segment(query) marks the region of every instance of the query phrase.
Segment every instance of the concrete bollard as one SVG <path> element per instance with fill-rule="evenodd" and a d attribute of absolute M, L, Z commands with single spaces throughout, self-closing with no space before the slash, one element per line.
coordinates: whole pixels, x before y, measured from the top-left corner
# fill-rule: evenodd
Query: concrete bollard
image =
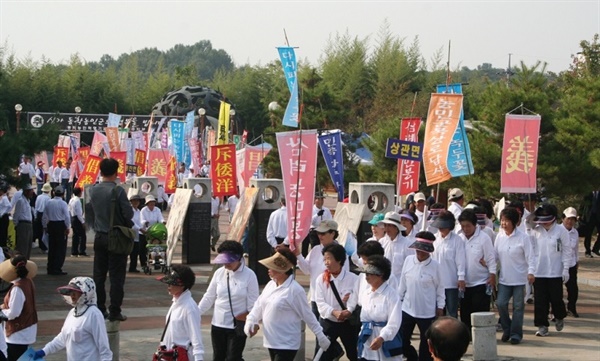
<path fill-rule="evenodd" d="M 119 349 L 120 347 L 120 340 L 119 331 L 120 321 L 113 321 L 105 320 L 109 344 L 109 346 L 113 354 L 112 361 L 119 361 L 120 355 Z"/>
<path fill-rule="evenodd" d="M 473 356 L 473 361 L 492 361 L 497 360 L 496 326 L 497 321 L 494 312 L 477 312 L 471 314 L 472 332 Z"/>
<path fill-rule="evenodd" d="M 305 349 L 306 343 L 305 336 L 306 338 L 306 333 L 305 331 L 306 325 L 304 321 L 301 321 L 301 344 L 299 349 L 295 356 L 294 361 L 305 361 L 305 355 L 306 351 Z M 312 355 L 311 358 L 312 360 Z"/>

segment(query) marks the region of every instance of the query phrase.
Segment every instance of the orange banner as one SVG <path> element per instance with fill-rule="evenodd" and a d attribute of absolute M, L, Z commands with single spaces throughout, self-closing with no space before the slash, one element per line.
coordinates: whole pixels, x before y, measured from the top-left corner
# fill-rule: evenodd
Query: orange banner
<path fill-rule="evenodd" d="M 145 174 L 146 170 L 146 152 L 145 150 L 135 149 L 135 165 L 137 165 L 137 176 L 141 176 Z"/>
<path fill-rule="evenodd" d="M 115 151 L 120 151 L 120 144 L 119 131 L 117 127 L 106 127 L 105 130 L 106 135 L 111 153 Z"/>
<path fill-rule="evenodd" d="M 458 126 L 462 107 L 463 98 L 463 94 L 437 93 L 433 93 L 431 97 L 426 125 L 423 154 L 423 162 L 427 185 L 437 184 L 446 181 L 452 177 L 447 163 L 449 149 L 454 134 Z"/>
<path fill-rule="evenodd" d="M 206 140 L 207 146 L 207 150 L 206 159 L 211 159 L 211 149 L 213 145 L 216 145 L 216 134 L 217 134 L 215 130 L 208 130 L 206 134 L 207 134 L 207 138 Z"/>
<path fill-rule="evenodd" d="M 85 185 L 90 184 L 94 184 L 96 181 L 99 171 L 100 171 L 99 166 L 101 159 L 99 156 L 89 155 L 85 164 L 84 169 L 75 186 L 75 187 L 79 187 L 83 189 Z"/>
<path fill-rule="evenodd" d="M 175 193 L 177 186 L 177 162 L 175 156 L 170 156 L 169 162 L 167 166 L 166 178 L 165 187 L 165 193 L 170 194 Z"/>
<path fill-rule="evenodd" d="M 53 165 L 56 169 L 57 163 L 59 161 L 61 161 L 63 166 L 66 166 L 67 161 L 68 157 L 69 149 L 68 147 L 60 147 L 56 146 L 54 148 L 53 161 Z"/>
<path fill-rule="evenodd" d="M 118 169 L 117 174 L 121 182 L 124 183 L 126 179 L 126 152 L 122 151 L 111 151 L 111 158 L 112 158 L 118 161 L 119 165 Z"/>
<path fill-rule="evenodd" d="M 90 153 L 90 147 L 80 147 L 78 151 L 79 151 L 79 153 L 80 161 L 84 164 L 85 164 Z"/>
<path fill-rule="evenodd" d="M 212 190 L 214 196 L 223 196 L 237 194 L 236 160 L 236 155 L 235 144 L 227 144 L 223 145 L 211 146 L 211 168 Z"/>
<path fill-rule="evenodd" d="M 167 172 L 168 168 L 169 160 L 169 153 L 167 149 L 149 149 L 147 170 L 146 174 L 149 176 L 158 177 L 158 183 L 161 184 L 166 185 Z"/>

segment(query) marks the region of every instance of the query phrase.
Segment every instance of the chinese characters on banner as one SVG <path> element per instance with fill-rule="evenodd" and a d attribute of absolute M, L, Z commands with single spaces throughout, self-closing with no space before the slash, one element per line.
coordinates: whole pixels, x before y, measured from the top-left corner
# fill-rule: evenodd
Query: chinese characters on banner
<path fill-rule="evenodd" d="M 317 130 L 306 130 L 278 133 L 276 134 L 281 163 L 284 188 L 284 195 L 286 199 L 288 220 L 288 237 L 291 251 L 297 247 L 308 234 L 311 225 L 312 209 L 315 191 L 315 184 L 317 157 Z"/>
<path fill-rule="evenodd" d="M 165 193 L 170 194 L 175 192 L 177 188 L 177 161 L 174 156 L 170 156 L 169 159 L 166 172 Z"/>
<path fill-rule="evenodd" d="M 90 151 L 90 154 L 99 156 L 100 154 L 103 149 L 103 144 L 107 142 L 107 137 L 99 131 L 95 131 Z"/>
<path fill-rule="evenodd" d="M 120 151 L 120 145 L 119 132 L 118 128 L 114 127 L 106 127 L 105 130 L 106 136 L 111 153 L 113 151 Z"/>
<path fill-rule="evenodd" d="M 146 174 L 149 176 L 158 177 L 158 184 L 166 184 L 166 180 L 167 172 L 170 156 L 168 150 L 164 149 L 149 149 L 147 170 Z"/>
<path fill-rule="evenodd" d="M 90 153 L 90 147 L 80 147 L 79 150 L 79 157 L 81 162 L 85 165 L 85 164 Z"/>
<path fill-rule="evenodd" d="M 53 163 L 53 167 L 56 168 L 58 160 L 59 161 L 61 161 L 63 166 L 65 166 L 68 158 L 69 149 L 68 147 L 64 147 L 56 146 L 55 148 L 54 146 Z"/>
<path fill-rule="evenodd" d="M 299 101 L 297 75 L 297 65 L 294 48 L 290 47 L 279 47 L 278 50 L 287 84 L 291 95 L 284 115 L 282 124 L 291 127 L 298 127 L 299 109 Z"/>
<path fill-rule="evenodd" d="M 344 178 L 341 136 L 341 131 L 333 132 L 319 135 L 318 139 L 321 151 L 323 155 L 329 173 L 338 195 L 338 201 L 343 201 L 344 197 Z"/>
<path fill-rule="evenodd" d="M 183 152 L 184 152 L 183 144 L 185 140 L 184 131 L 185 133 L 185 123 L 181 121 L 171 120 L 169 124 L 171 134 L 173 151 L 172 153 L 176 158 L 176 162 L 184 162 L 184 156 Z"/>
<path fill-rule="evenodd" d="M 538 142 L 541 119 L 540 115 L 522 115 L 506 114 L 502 156 L 501 181 L 501 193 L 535 193 L 537 189 L 536 179 L 538 151 Z"/>
<path fill-rule="evenodd" d="M 135 149 L 135 160 L 134 164 L 137 166 L 137 170 L 136 174 L 137 176 L 141 176 L 145 174 L 146 170 L 146 152 L 145 150 Z"/>
<path fill-rule="evenodd" d="M 271 145 L 267 143 L 265 143 L 255 146 L 246 146 L 242 149 L 237 151 L 237 162 L 238 184 L 241 189 L 248 187 L 250 178 L 254 175 L 262 161 L 272 149 Z"/>
<path fill-rule="evenodd" d="M 216 197 L 228 195 L 232 195 L 237 193 L 236 160 L 235 144 L 227 144 L 221 145 L 213 146 L 211 152 L 211 167 L 212 191 L 214 196 Z"/>
<path fill-rule="evenodd" d="M 119 165 L 119 167 L 117 173 L 118 177 L 122 183 L 124 183 L 126 178 L 126 152 L 121 152 L 123 151 L 113 152 L 115 151 L 111 152 L 111 158 L 112 158 L 118 161 Z"/>
<path fill-rule="evenodd" d="M 99 167 L 101 159 L 99 156 L 93 155 L 88 155 L 87 159 L 82 173 L 78 179 L 75 187 L 79 187 L 83 189 L 85 185 L 94 184 L 97 178 L 98 174 L 100 170 Z"/>
<path fill-rule="evenodd" d="M 420 166 L 421 162 L 412 160 L 403 159 L 399 159 L 397 167 L 397 189 L 399 195 L 406 195 L 412 192 L 416 192 L 419 188 Z M 405 141 L 418 142 L 418 132 L 421 125 L 421 118 L 405 118 L 401 120 L 400 139 Z"/>
<path fill-rule="evenodd" d="M 217 140 L 217 145 L 223 145 L 229 143 L 229 136 L 230 108 L 230 104 L 229 104 L 221 100 L 220 104 L 220 108 L 218 121 Z"/>
<path fill-rule="evenodd" d="M 201 166 L 202 167 L 201 155 L 200 150 L 200 141 L 196 138 L 192 138 L 194 137 L 188 139 L 189 147 L 192 161 L 195 172 L 197 175 L 200 171 Z M 190 175 L 190 177 L 196 176 L 195 175 L 195 174 Z"/>
<path fill-rule="evenodd" d="M 459 124 L 459 119 L 462 108 L 463 95 L 459 94 L 445 94 L 433 93 L 431 97 L 426 125 L 424 146 L 423 153 L 423 161 L 427 185 L 437 184 L 452 178 L 448 165 L 449 152 L 453 137 Z"/>

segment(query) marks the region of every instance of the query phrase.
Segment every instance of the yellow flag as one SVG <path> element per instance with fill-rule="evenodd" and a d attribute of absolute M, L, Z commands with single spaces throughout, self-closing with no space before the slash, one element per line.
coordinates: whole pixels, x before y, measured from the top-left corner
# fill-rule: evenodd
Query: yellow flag
<path fill-rule="evenodd" d="M 217 141 L 217 145 L 229 144 L 229 133 L 230 113 L 229 115 L 230 109 L 230 104 L 229 104 L 221 100 L 219 115 L 218 124 Z"/>

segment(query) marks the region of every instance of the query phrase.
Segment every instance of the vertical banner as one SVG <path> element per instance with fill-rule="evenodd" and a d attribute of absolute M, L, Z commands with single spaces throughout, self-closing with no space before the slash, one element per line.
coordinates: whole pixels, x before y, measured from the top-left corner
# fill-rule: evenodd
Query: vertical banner
<path fill-rule="evenodd" d="M 169 156 L 169 160 L 167 166 L 165 181 L 165 193 L 170 194 L 175 192 L 177 188 L 177 159 L 173 156 Z"/>
<path fill-rule="evenodd" d="M 68 147 L 64 147 L 56 146 L 55 148 L 54 146 L 53 161 L 53 167 L 56 168 L 57 166 L 57 162 L 60 161 L 62 162 L 63 166 L 66 166 L 69 151 Z"/>
<path fill-rule="evenodd" d="M 229 104 L 221 100 L 220 104 L 220 108 L 218 122 L 217 145 L 229 144 L 229 133 L 230 111 L 230 104 Z"/>
<path fill-rule="evenodd" d="M 236 153 L 236 173 L 237 181 L 239 189 L 245 189 L 248 184 L 244 181 L 245 166 L 244 164 L 246 156 L 246 151 L 244 147 L 243 149 L 237 150 Z"/>
<path fill-rule="evenodd" d="M 78 180 L 75 186 L 83 189 L 85 185 L 91 184 L 95 183 L 98 176 L 100 170 L 99 166 L 101 159 L 98 155 L 89 155 L 86 160 L 83 171 Z"/>
<path fill-rule="evenodd" d="M 216 145 L 216 131 L 214 130 L 208 130 L 207 135 L 207 150 L 206 159 L 210 159 L 211 157 L 211 149 L 213 145 Z"/>
<path fill-rule="evenodd" d="M 412 160 L 402 159 L 398 159 L 397 178 L 397 185 L 398 195 L 406 195 L 412 192 L 418 191 L 420 174 L 420 166 L 421 162 Z M 403 118 L 401 121 L 401 126 L 399 139 L 405 141 L 418 142 L 418 132 L 421 125 L 421 118 Z"/>
<path fill-rule="evenodd" d="M 506 114 L 502 156 L 501 181 L 501 193 L 535 193 L 537 190 L 537 177 L 536 179 L 540 123 L 541 123 L 541 116 L 537 115 L 524 115 Z"/>
<path fill-rule="evenodd" d="M 146 138 L 143 133 L 142 131 L 136 131 L 131 133 L 131 137 L 134 141 L 135 147 L 135 149 L 147 150 Z"/>
<path fill-rule="evenodd" d="M 188 140 L 190 151 L 191 158 L 193 166 L 196 174 L 198 174 L 202 165 L 200 150 L 200 143 L 198 139 L 196 138 L 189 138 Z M 190 175 L 193 176 L 195 175 Z"/>
<path fill-rule="evenodd" d="M 84 166 L 86 162 L 88 157 L 90 154 L 90 147 L 80 147 L 79 150 L 79 157 L 83 165 L 84 163 Z"/>
<path fill-rule="evenodd" d="M 246 130 L 244 130 L 242 134 L 242 147 L 244 147 L 247 143 L 248 131 Z"/>
<path fill-rule="evenodd" d="M 331 132 L 324 134 L 318 136 L 319 145 L 329 173 L 338 195 L 338 201 L 341 202 L 344 198 L 344 178 L 341 136 L 341 131 L 337 131 L 335 132 Z"/>
<path fill-rule="evenodd" d="M 314 201 L 317 155 L 317 130 L 299 131 L 276 133 L 278 147 L 281 161 L 282 175 L 284 186 L 284 195 L 286 199 L 288 220 L 288 237 L 290 245 L 290 249 L 294 250 L 308 234 L 311 224 L 313 199 Z"/>
<path fill-rule="evenodd" d="M 103 143 L 107 142 L 107 137 L 99 131 L 95 131 L 90 151 L 90 154 L 99 156 L 101 152 L 103 149 Z"/>
<path fill-rule="evenodd" d="M 121 182 L 122 183 L 124 183 L 126 179 L 126 156 L 127 156 L 126 152 L 122 151 L 114 152 L 115 151 L 111 152 L 111 158 L 112 158 L 118 161 L 119 165 L 118 172 L 117 170 L 117 175 Z"/>
<path fill-rule="evenodd" d="M 452 177 L 448 164 L 449 152 L 453 137 L 459 124 L 459 119 L 462 108 L 463 95 L 459 94 L 445 94 L 433 93 L 431 97 L 426 125 L 423 155 L 423 160 L 426 179 L 428 186 L 446 181 Z"/>
<path fill-rule="evenodd" d="M 42 151 L 39 153 L 34 154 L 34 163 L 37 167 L 37 163 L 41 161 L 42 162 L 44 163 L 43 168 L 45 173 L 49 172 L 48 171 L 49 166 L 48 161 L 48 155 L 46 151 Z"/>
<path fill-rule="evenodd" d="M 137 171 L 136 176 L 141 176 L 145 174 L 146 172 L 146 151 L 144 150 L 139 149 L 135 149 L 135 161 L 134 163 L 137 167 Z"/>
<path fill-rule="evenodd" d="M 108 116 L 107 123 L 108 127 L 113 127 L 117 128 L 119 126 L 122 116 L 114 113 L 110 113 L 109 111 Z"/>
<path fill-rule="evenodd" d="M 170 158 L 169 152 L 165 149 L 148 149 L 148 162 L 146 174 L 149 176 L 158 177 L 158 183 L 161 184 L 166 185 L 166 180 L 168 165 Z"/>
<path fill-rule="evenodd" d="M 184 156 L 183 158 L 186 165 L 188 169 L 192 162 L 192 158 L 190 146 L 188 139 L 192 138 L 193 131 L 194 127 L 194 110 L 187 113 L 185 121 L 185 133 L 183 145 L 183 152 Z"/>
<path fill-rule="evenodd" d="M 181 121 L 171 120 L 169 123 L 172 140 L 173 151 L 173 155 L 176 157 L 176 161 L 180 163 L 184 161 L 183 146 L 185 139 L 184 135 L 185 131 L 185 123 Z"/>
<path fill-rule="evenodd" d="M 472 174 L 474 174 L 474 169 L 471 156 L 469 143 L 464 122 L 464 111 L 461 106 L 459 124 L 453 136 L 449 151 L 447 163 L 452 177 L 457 177 Z M 437 93 L 447 93 L 462 94 L 462 84 L 458 83 L 450 84 L 448 87 L 444 84 L 437 85 Z"/>
<path fill-rule="evenodd" d="M 243 177 L 245 186 L 248 186 L 250 178 L 254 175 L 262 161 L 272 149 L 271 145 L 267 143 L 262 143 L 261 145 L 253 146 L 247 146 L 243 149 L 245 149 L 244 169 Z"/>
<path fill-rule="evenodd" d="M 119 129 L 115 127 L 105 127 L 105 132 L 109 147 L 110 151 L 120 151 L 120 146 Z"/>
<path fill-rule="evenodd" d="M 130 138 L 126 138 L 128 139 L 125 139 L 123 144 L 126 152 L 127 154 L 127 164 L 132 166 L 135 162 L 135 144 L 134 139 Z"/>
<path fill-rule="evenodd" d="M 161 135 L 161 148 L 165 149 L 168 148 L 168 129 L 166 128 L 164 128 Z"/>
<path fill-rule="evenodd" d="M 226 144 L 213 146 L 211 152 L 211 166 L 212 191 L 215 197 L 237 194 L 236 164 L 236 153 L 234 144 Z"/>
<path fill-rule="evenodd" d="M 299 107 L 297 73 L 297 64 L 294 47 L 279 47 L 278 50 L 285 78 L 291 95 L 284 115 L 282 124 L 291 127 L 298 127 L 299 115 Z"/>

